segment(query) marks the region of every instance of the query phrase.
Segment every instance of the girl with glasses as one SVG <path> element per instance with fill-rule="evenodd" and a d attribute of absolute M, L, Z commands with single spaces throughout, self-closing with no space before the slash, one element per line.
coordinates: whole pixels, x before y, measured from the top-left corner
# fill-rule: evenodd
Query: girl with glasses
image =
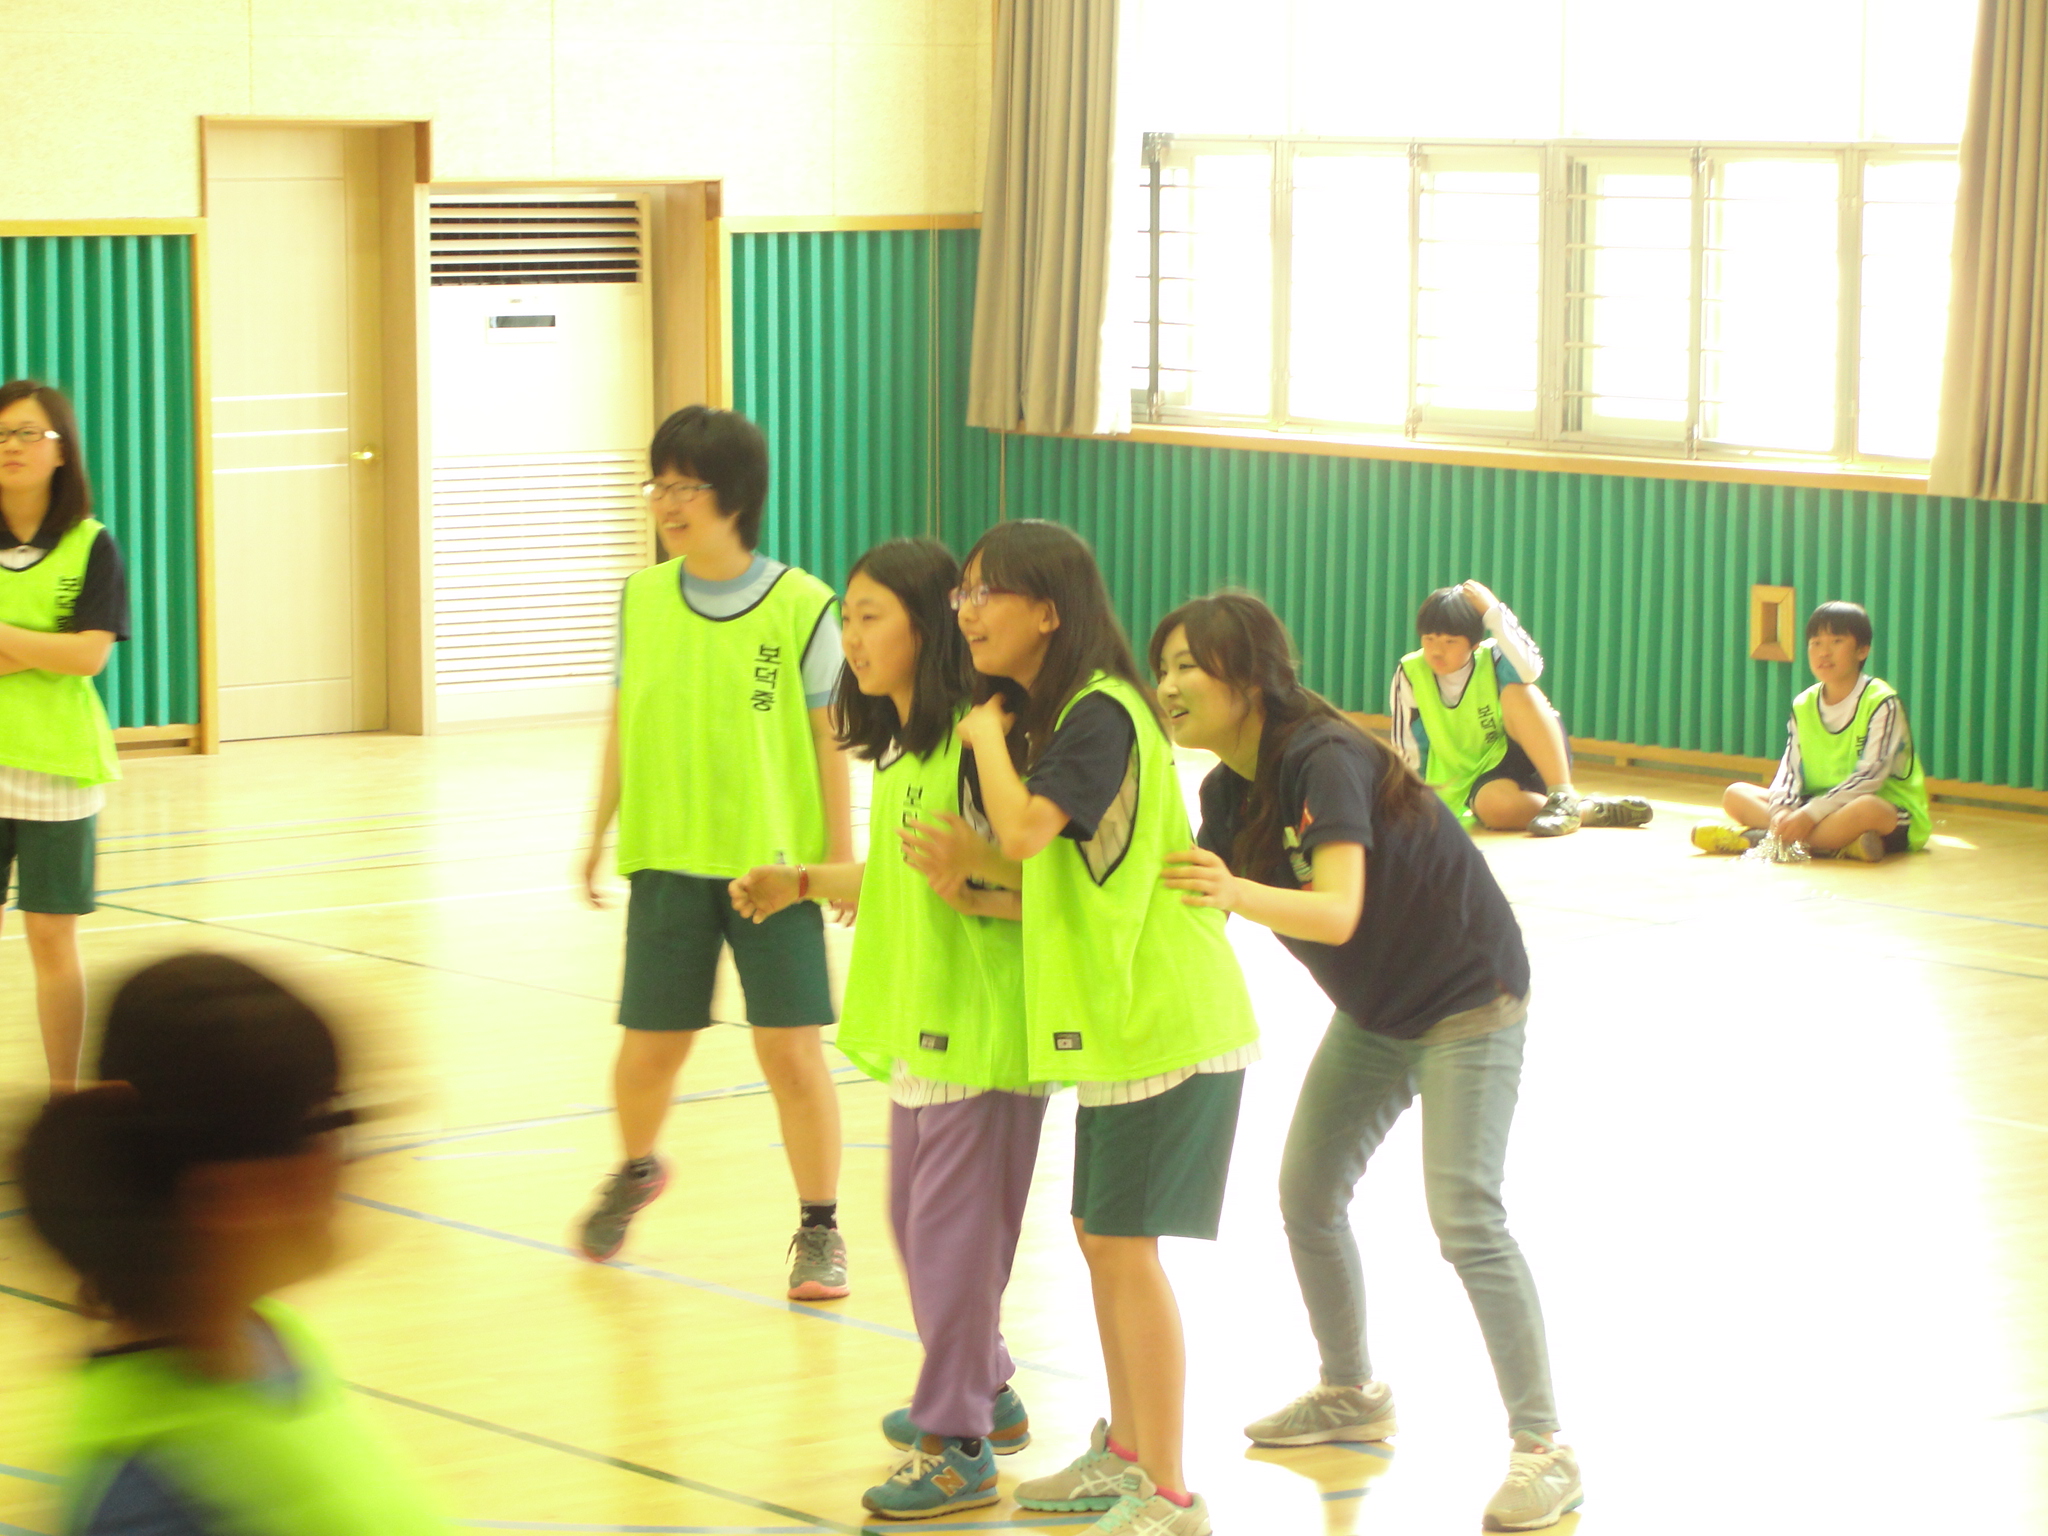
<path fill-rule="evenodd" d="M 959 728 L 978 763 L 984 806 L 1004 859 L 1020 861 L 1028 1077 L 1079 1084 L 1072 1217 L 1090 1271 L 1111 1404 L 1085 1451 L 1064 1470 L 1020 1484 L 1015 1497 L 1028 1510 L 1103 1512 L 1100 1532 L 1140 1528 L 1157 1536 L 1207 1536 L 1211 1524 L 1181 1469 L 1186 1362 L 1177 1303 L 1156 1251 L 1160 1236 L 1216 1238 L 1246 1065 L 1257 1057 L 1257 1031 L 1243 977 L 1217 913 L 1184 905 L 1157 875 L 1168 853 L 1192 838 L 1165 728 L 1112 610 L 1091 550 L 1076 534 L 1049 521 L 1020 520 L 996 526 L 969 553 L 958 614 L 983 699 Z M 971 872 L 1002 881 L 992 848 Z"/>
<path fill-rule="evenodd" d="M 104 785 L 120 776 L 109 722 L 92 680 L 105 666 L 113 644 L 129 635 L 128 597 L 121 556 L 110 533 L 92 517 L 92 499 L 73 411 L 61 391 L 25 378 L 0 386 L 0 657 L 0 894 L 13 870 L 32 965 L 51 1093 L 66 1093 L 76 1085 L 86 1005 L 84 979 L 77 939 L 78 917 L 93 911 L 96 817 L 104 804 Z"/>

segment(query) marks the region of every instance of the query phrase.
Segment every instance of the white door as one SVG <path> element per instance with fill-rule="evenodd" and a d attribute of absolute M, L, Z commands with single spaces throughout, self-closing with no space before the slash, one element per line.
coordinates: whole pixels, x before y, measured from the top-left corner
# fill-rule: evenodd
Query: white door
<path fill-rule="evenodd" d="M 376 159 L 368 133 L 338 128 L 208 127 L 206 143 L 217 643 L 221 737 L 227 740 L 382 729 L 385 723 L 383 522 L 374 430 L 381 404 L 377 346 Z"/>

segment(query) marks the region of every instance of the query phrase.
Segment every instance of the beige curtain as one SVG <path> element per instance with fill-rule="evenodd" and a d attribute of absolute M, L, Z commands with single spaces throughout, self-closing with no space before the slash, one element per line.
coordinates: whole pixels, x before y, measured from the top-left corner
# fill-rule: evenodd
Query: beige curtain
<path fill-rule="evenodd" d="M 996 63 L 981 231 L 968 408 L 970 425 L 1048 433 L 1092 433 L 1117 414 L 1103 409 L 1102 335 L 1107 305 L 1116 103 L 1117 0 L 1005 0 L 998 20 Z"/>
<path fill-rule="evenodd" d="M 1934 494 L 2048 502 L 2048 0 L 1981 0 L 1968 118 L 1963 136 L 1954 246 L 1954 275 L 1938 438 L 1929 485 Z"/>

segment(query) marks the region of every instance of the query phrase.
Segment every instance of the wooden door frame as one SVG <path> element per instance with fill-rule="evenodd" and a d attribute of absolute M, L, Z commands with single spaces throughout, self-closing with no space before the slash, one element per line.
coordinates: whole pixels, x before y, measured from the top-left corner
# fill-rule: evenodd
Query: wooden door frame
<path fill-rule="evenodd" d="M 115 729 L 114 738 L 123 757 L 217 751 L 217 710 L 215 704 L 213 613 L 210 395 L 207 386 L 207 349 L 204 318 L 207 287 L 207 231 L 203 217 L 81 220 L 0 220 L 0 237 L 185 236 L 192 240 L 189 301 L 192 315 L 195 454 L 195 596 L 198 637 L 197 720 L 189 722 Z"/>
<path fill-rule="evenodd" d="M 383 433 L 384 602 L 386 730 L 421 735 L 432 731 L 432 690 L 422 693 L 418 680 L 431 660 L 431 621 L 422 626 L 421 594 L 430 594 L 430 566 L 424 564 L 429 528 L 430 483 L 426 403 L 427 279 L 425 188 L 432 174 L 432 124 L 429 120 L 212 114 L 197 117 L 199 227 L 204 228 L 208 192 L 206 139 L 212 127 L 374 130 L 379 182 Z M 214 587 L 212 575 L 209 353 L 202 274 L 194 307 L 206 460 L 201 472 L 202 521 L 207 531 L 201 559 L 202 717 L 207 723 L 187 751 L 218 751 L 218 714 Z"/>

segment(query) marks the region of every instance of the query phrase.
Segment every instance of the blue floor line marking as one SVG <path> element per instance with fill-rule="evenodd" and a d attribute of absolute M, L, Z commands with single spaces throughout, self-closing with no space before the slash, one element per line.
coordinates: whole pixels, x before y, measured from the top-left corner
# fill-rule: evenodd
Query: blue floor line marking
<path fill-rule="evenodd" d="M 0 1522 L 0 1536 L 50 1536 L 50 1533 L 41 1532 L 33 1529 Z"/>
<path fill-rule="evenodd" d="M 26 1214 L 26 1207 L 0 1211 L 0 1220 L 22 1215 Z"/>
<path fill-rule="evenodd" d="M 848 1536 L 859 1536 L 857 1527 L 658 1469 L 493 1422 L 356 1383 L 347 1384 L 362 1395 L 635 1474 L 779 1516 L 795 1523 L 799 1530 L 822 1530 Z"/>
<path fill-rule="evenodd" d="M 799 1302 L 763 1295 L 661 1269 L 614 1259 L 602 1266 L 630 1274 L 676 1284 L 708 1294 L 817 1319 L 903 1341 L 918 1343 L 915 1332 Z M 411 1209 L 353 1194 L 344 1194 L 342 1200 L 390 1214 L 416 1219 L 473 1235 L 482 1236 L 586 1263 L 590 1262 L 566 1246 Z M 1015 1357 L 1014 1364 L 1040 1373 L 1076 1381 L 1089 1381 L 1093 1378 Z"/>
<path fill-rule="evenodd" d="M 2016 927 L 2040 931 L 2048 931 L 2048 924 L 2029 921 L 1914 907 L 1902 904 L 1881 902 L 1865 898 L 1836 896 L 1831 899 L 1842 904 L 1867 906 L 1919 915 Z"/>
<path fill-rule="evenodd" d="M 1390 1462 L 1394 1457 L 1394 1450 L 1378 1442 L 1360 1442 L 1332 1441 L 1322 1443 L 1332 1448 L 1370 1456 Z"/>
<path fill-rule="evenodd" d="M 1322 1493 L 1321 1498 L 1323 1502 L 1335 1502 L 1363 1498 L 1371 1491 L 1366 1488 L 1347 1490 L 1329 1491 Z"/>
<path fill-rule="evenodd" d="M 611 1106 L 593 1106 L 556 1115 L 437 1133 L 394 1145 L 367 1147 L 357 1152 L 356 1160 L 460 1140 L 474 1139 L 613 1113 Z M 671 1106 L 716 1100 L 761 1096 L 768 1091 L 764 1080 L 672 1097 Z M 873 1081 L 854 1067 L 833 1068 L 831 1074 L 836 1083 L 858 1083 Z"/>
<path fill-rule="evenodd" d="M 0 1283 L 0 1294 L 6 1295 L 83 1317 L 83 1310 L 78 1306 L 36 1293 Z"/>
<path fill-rule="evenodd" d="M 263 867 L 140 885 L 99 892 L 102 896 L 126 894 L 143 891 L 213 883 L 220 883 L 272 874 L 333 867 L 340 865 L 368 863 L 372 861 L 411 857 L 428 854 L 428 849 L 389 851 L 372 855 L 352 856 L 348 858 Z"/>
<path fill-rule="evenodd" d="M 263 823 L 211 828 L 189 828 L 104 835 L 97 840 L 102 848 L 109 842 L 138 840 L 149 838 L 212 835 L 223 833 L 305 827 L 338 826 L 432 816 L 431 810 L 414 810 L 400 813 L 382 813 L 357 817 Z"/>
<path fill-rule="evenodd" d="M 295 945 L 453 976 L 585 1001 L 616 1005 L 617 998 L 596 996 L 490 974 L 457 969 L 389 954 L 365 950 L 244 926 L 231 922 L 181 914 L 171 914 L 101 900 L 101 906 L 134 914 L 236 933 L 273 942 Z"/>
<path fill-rule="evenodd" d="M 60 1475 L 11 1466 L 6 1464 L 0 1464 L 0 1474 L 19 1479 L 49 1485 L 61 1485 L 63 1479 Z"/>

